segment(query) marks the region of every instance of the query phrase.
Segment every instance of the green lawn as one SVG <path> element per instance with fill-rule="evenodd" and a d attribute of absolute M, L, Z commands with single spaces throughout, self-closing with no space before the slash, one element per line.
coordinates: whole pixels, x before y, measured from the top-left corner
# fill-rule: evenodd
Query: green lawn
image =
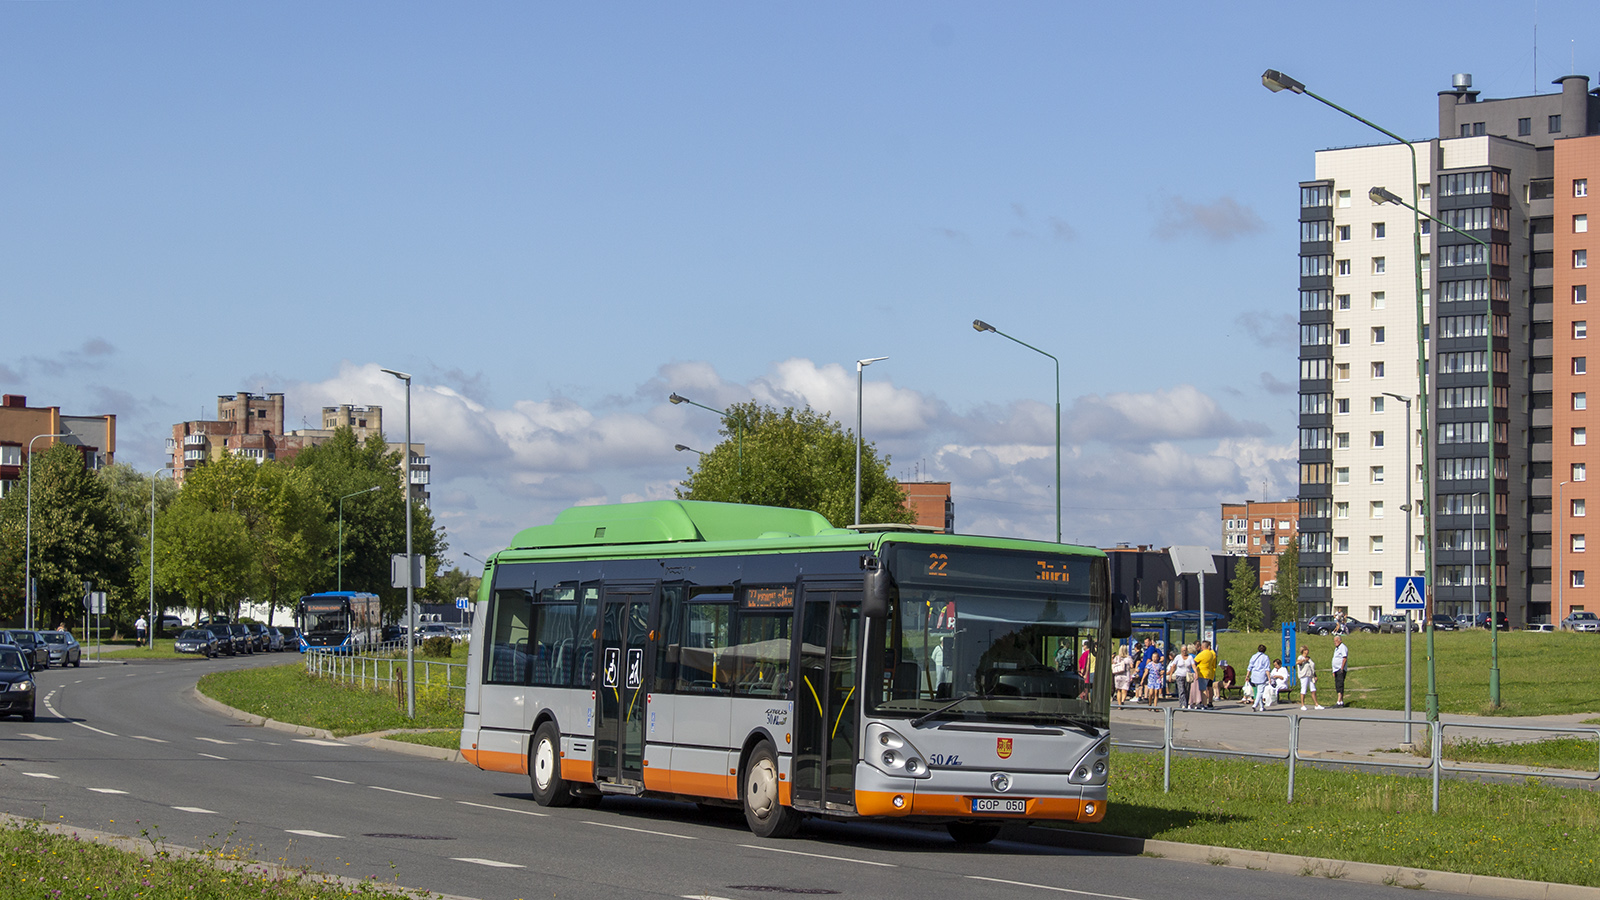
<path fill-rule="evenodd" d="M 325 729 L 339 736 L 402 728 L 461 729 L 463 704 L 459 693 L 440 690 L 440 685 L 418 691 L 415 720 L 406 718 L 404 699 L 392 691 L 373 691 L 340 685 L 306 675 L 298 655 L 289 664 L 208 674 L 199 679 L 198 689 L 207 696 L 238 709 L 280 721 Z"/>
<path fill-rule="evenodd" d="M 1600 693 L 1594 686 L 1591 661 L 1600 651 L 1600 635 L 1572 633 L 1502 632 L 1499 637 L 1502 706 L 1497 711 L 1489 706 L 1490 632 L 1483 630 L 1435 633 L 1437 679 L 1440 710 L 1445 713 L 1522 716 L 1600 712 Z M 1399 710 L 1404 708 L 1404 634 L 1357 634 L 1347 636 L 1351 670 L 1347 680 L 1347 699 L 1359 707 Z M 1278 656 L 1281 641 L 1276 633 L 1224 633 L 1219 635 L 1220 658 L 1230 661 L 1243 681 L 1245 664 L 1258 644 L 1267 644 L 1269 655 Z M 1300 635 L 1300 646 L 1309 646 L 1318 668 L 1321 700 L 1331 706 L 1333 683 L 1329 673 L 1334 638 Z M 1427 689 L 1426 636 L 1418 633 L 1413 638 L 1413 708 L 1423 709 Z"/>
<path fill-rule="evenodd" d="M 1491 784 L 1447 779 L 1441 787 L 1441 814 L 1431 815 L 1431 780 L 1417 777 L 1324 771 L 1304 766 L 1296 770 L 1296 803 L 1286 804 L 1287 768 L 1282 762 L 1174 758 L 1171 794 L 1162 792 L 1162 760 L 1160 754 L 1114 752 L 1107 818 L 1100 824 L 1071 828 L 1128 836 L 1397 866 L 1595 886 L 1600 886 L 1600 858 L 1594 837 L 1600 829 L 1600 793 L 1527 784 Z"/>
<path fill-rule="evenodd" d="M 444 730 L 417 732 L 408 732 L 396 733 L 387 735 L 386 739 L 452 750 L 457 750 L 460 746 L 461 731 L 459 727 L 451 730 Z"/>

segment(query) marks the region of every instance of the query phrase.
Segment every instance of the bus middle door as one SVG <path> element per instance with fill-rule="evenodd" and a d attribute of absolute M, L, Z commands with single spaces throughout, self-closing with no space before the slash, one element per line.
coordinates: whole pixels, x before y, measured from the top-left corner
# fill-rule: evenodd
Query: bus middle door
<path fill-rule="evenodd" d="M 635 793 L 643 789 L 643 763 L 648 676 L 652 589 L 647 587 L 624 589 L 607 588 L 602 600 L 596 698 L 595 747 L 596 783 L 603 788 L 608 782 L 622 787 L 628 792 Z"/>
<path fill-rule="evenodd" d="M 860 717 L 859 664 L 861 645 L 861 590 L 822 590 L 807 587 L 802 609 L 798 650 L 799 664 L 794 690 L 795 728 L 792 790 L 797 806 L 854 810 L 854 773 Z"/>

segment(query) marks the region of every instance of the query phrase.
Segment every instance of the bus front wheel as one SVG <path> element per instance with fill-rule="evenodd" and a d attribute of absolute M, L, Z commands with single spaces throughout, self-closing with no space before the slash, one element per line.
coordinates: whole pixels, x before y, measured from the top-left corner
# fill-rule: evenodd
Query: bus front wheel
<path fill-rule="evenodd" d="M 757 746 L 750 756 L 745 768 L 741 793 L 743 810 L 750 830 L 761 838 L 782 838 L 791 836 L 798 830 L 801 814 L 780 802 L 780 780 L 777 755 L 770 743 L 764 741 Z"/>
<path fill-rule="evenodd" d="M 554 722 L 546 721 L 536 730 L 533 746 L 530 751 L 529 768 L 530 781 L 535 801 L 542 807 L 561 807 L 569 805 L 573 799 L 570 787 L 560 774 L 560 733 Z"/>

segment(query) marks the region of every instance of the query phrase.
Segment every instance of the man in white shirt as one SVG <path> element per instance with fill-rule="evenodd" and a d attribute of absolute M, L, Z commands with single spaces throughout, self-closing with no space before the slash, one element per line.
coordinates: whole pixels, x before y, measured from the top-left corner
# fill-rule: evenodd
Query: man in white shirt
<path fill-rule="evenodd" d="M 137 642 L 141 645 L 145 644 L 145 639 L 148 624 L 146 618 L 141 614 L 135 622 L 135 626 Z"/>
<path fill-rule="evenodd" d="M 1265 710 L 1267 692 L 1266 687 L 1270 674 L 1271 664 L 1266 652 L 1266 648 L 1263 644 L 1258 646 L 1257 652 L 1251 657 L 1247 665 L 1247 679 L 1253 691 L 1255 699 L 1253 708 L 1257 711 Z"/>
<path fill-rule="evenodd" d="M 1337 634 L 1334 638 L 1335 647 L 1331 666 L 1334 677 L 1336 692 L 1336 707 L 1345 707 L 1344 697 L 1346 674 L 1348 669 L 1348 648 Z"/>

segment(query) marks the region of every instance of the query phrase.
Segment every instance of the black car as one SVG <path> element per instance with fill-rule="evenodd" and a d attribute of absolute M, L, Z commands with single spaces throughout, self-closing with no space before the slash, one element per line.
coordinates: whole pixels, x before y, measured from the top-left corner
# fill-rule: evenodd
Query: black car
<path fill-rule="evenodd" d="M 0 644 L 0 716 L 18 715 L 25 721 L 34 721 L 36 713 L 36 699 L 37 691 L 31 673 L 30 661 L 18 646 Z"/>
<path fill-rule="evenodd" d="M 174 640 L 174 650 L 179 653 L 194 654 L 202 655 L 208 658 L 213 658 L 222 652 L 219 646 L 219 640 L 216 634 L 207 629 L 197 628 L 185 630 Z"/>
<path fill-rule="evenodd" d="M 1473 624 L 1476 627 L 1487 629 L 1491 627 L 1489 613 L 1485 612 L 1476 617 Z M 1497 621 L 1496 624 L 1499 631 L 1509 630 L 1509 622 L 1506 613 L 1499 613 L 1496 617 Z"/>
<path fill-rule="evenodd" d="M 284 650 L 283 638 L 276 628 L 258 623 L 250 623 L 245 626 L 256 636 L 259 650 L 272 652 Z"/>
<path fill-rule="evenodd" d="M 1458 630 L 1456 619 L 1448 615 L 1436 613 L 1432 617 L 1432 627 L 1437 631 L 1454 631 Z"/>
<path fill-rule="evenodd" d="M 249 654 L 256 652 L 259 641 L 256 635 L 242 623 L 234 623 L 227 626 L 231 633 L 240 639 L 242 643 L 242 652 Z"/>
<path fill-rule="evenodd" d="M 10 630 L 0 632 L 0 641 L 19 647 L 23 654 L 32 656 L 32 669 L 48 669 L 50 664 L 50 657 L 48 647 L 38 636 L 37 632 L 25 630 Z"/>
<path fill-rule="evenodd" d="M 281 626 L 279 630 L 283 639 L 284 649 L 305 653 L 306 646 L 298 629 L 291 626 Z"/>
<path fill-rule="evenodd" d="M 58 630 L 41 632 L 48 649 L 51 665 L 81 667 L 81 646 L 69 632 Z"/>
<path fill-rule="evenodd" d="M 209 631 L 218 641 L 218 652 L 223 655 L 234 656 L 244 652 L 242 642 L 232 632 L 229 626 L 223 622 L 200 627 L 200 630 Z"/>

